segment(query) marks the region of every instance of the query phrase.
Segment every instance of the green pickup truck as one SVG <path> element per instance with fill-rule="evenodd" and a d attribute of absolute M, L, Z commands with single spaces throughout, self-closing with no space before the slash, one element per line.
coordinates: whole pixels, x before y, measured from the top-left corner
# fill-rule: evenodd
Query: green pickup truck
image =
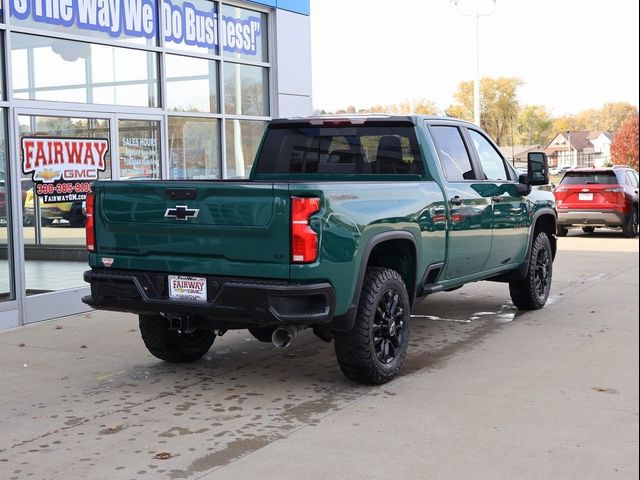
<path fill-rule="evenodd" d="M 86 227 L 90 269 L 84 274 L 92 293 L 82 300 L 92 308 L 137 313 L 143 341 L 153 355 L 169 362 L 193 362 L 206 354 L 217 336 L 231 329 L 248 329 L 255 338 L 285 348 L 300 329 L 311 328 L 320 339 L 334 342 L 338 363 L 346 376 L 358 382 L 381 385 L 398 373 L 408 349 L 412 306 L 431 293 L 452 290 L 472 281 L 488 280 L 508 283 L 512 302 L 520 309 L 541 309 L 549 296 L 556 245 L 556 210 L 553 194 L 534 187 L 548 183 L 547 159 L 544 153 L 529 153 L 527 174 L 518 176 L 486 134 L 474 124 L 449 118 L 418 116 L 355 116 L 273 120 L 267 128 L 248 180 L 97 181 L 88 199 Z"/>

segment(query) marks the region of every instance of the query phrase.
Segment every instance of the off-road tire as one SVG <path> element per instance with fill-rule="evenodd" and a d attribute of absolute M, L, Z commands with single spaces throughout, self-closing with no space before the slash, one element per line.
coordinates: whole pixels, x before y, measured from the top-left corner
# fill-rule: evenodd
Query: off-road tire
<path fill-rule="evenodd" d="M 160 359 L 173 363 L 186 363 L 198 360 L 207 353 L 214 341 L 216 336 L 212 330 L 194 330 L 187 333 L 169 329 L 169 321 L 161 315 L 139 315 L 139 325 L 143 341 L 151 354 Z"/>
<path fill-rule="evenodd" d="M 556 232 L 558 237 L 566 237 L 568 233 L 568 228 L 560 225 L 558 225 L 557 228 L 557 232 Z"/>
<path fill-rule="evenodd" d="M 638 207 L 634 206 L 631 214 L 625 223 L 623 227 L 623 233 L 625 237 L 630 238 L 635 238 L 638 234 Z"/>
<path fill-rule="evenodd" d="M 335 332 L 335 349 L 339 365 L 345 375 L 350 379 L 363 384 L 382 384 L 391 380 L 400 370 L 407 351 L 410 329 L 410 303 L 406 288 L 402 278 L 395 270 L 384 268 L 368 268 L 366 272 L 354 325 L 350 332 Z"/>
<path fill-rule="evenodd" d="M 550 242 L 547 234 L 543 232 L 539 232 L 534 241 L 531 249 L 527 274 L 524 280 L 520 280 L 509 282 L 509 289 L 511 298 L 514 304 L 518 309 L 527 310 L 536 310 L 542 308 L 545 304 L 548 298 L 551 286 L 553 263 L 553 257 Z"/>
<path fill-rule="evenodd" d="M 261 342 L 270 343 L 272 342 L 272 337 L 274 330 L 275 332 L 276 327 L 253 327 L 248 329 L 252 336 Z"/>
<path fill-rule="evenodd" d="M 584 233 L 593 233 L 595 231 L 595 227 L 591 226 L 586 226 L 581 228 Z"/>

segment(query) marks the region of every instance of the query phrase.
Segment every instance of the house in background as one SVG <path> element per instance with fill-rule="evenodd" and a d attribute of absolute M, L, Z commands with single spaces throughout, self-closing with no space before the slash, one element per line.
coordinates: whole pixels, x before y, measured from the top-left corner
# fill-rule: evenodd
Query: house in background
<path fill-rule="evenodd" d="M 543 145 L 516 145 L 514 146 L 507 146 L 499 147 L 499 149 L 505 159 L 515 167 L 523 171 L 527 171 L 527 161 L 528 153 L 534 151 L 539 151 L 543 150 Z"/>
<path fill-rule="evenodd" d="M 601 167 L 612 163 L 611 152 L 611 145 L 613 142 L 615 134 L 607 131 L 597 132 L 599 131 L 593 131 L 588 138 L 594 147 L 593 158 L 593 166 L 597 167 Z"/>
<path fill-rule="evenodd" d="M 607 165 L 611 163 L 611 157 L 610 148 L 614 138 L 614 134 L 606 131 L 569 131 L 558 133 L 556 136 L 547 146 L 544 150 L 547 154 L 549 159 L 549 166 L 557 168 L 566 167 L 599 167 Z"/>

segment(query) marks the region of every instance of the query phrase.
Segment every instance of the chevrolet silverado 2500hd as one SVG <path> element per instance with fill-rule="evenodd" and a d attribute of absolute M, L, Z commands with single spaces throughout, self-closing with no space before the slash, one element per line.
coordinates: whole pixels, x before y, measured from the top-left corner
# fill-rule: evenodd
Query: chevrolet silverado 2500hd
<path fill-rule="evenodd" d="M 189 362 L 203 357 L 218 336 L 230 329 L 248 329 L 257 339 L 285 347 L 300 328 L 311 328 L 324 341 L 334 341 L 338 363 L 347 377 L 363 383 L 381 384 L 396 376 L 407 352 L 413 304 L 431 293 L 453 290 L 469 282 L 487 280 L 507 282 L 514 305 L 521 309 L 541 309 L 548 298 L 556 249 L 556 210 L 553 194 L 533 187 L 548 183 L 548 168 L 545 153 L 529 153 L 527 175 L 517 175 L 485 132 L 473 124 L 449 118 L 415 116 L 273 119 L 267 127 L 248 180 L 96 181 L 88 198 L 86 227 L 90 269 L 84 274 L 92 293 L 82 300 L 93 308 L 137 313 L 144 344 L 155 357 L 171 362 Z"/>

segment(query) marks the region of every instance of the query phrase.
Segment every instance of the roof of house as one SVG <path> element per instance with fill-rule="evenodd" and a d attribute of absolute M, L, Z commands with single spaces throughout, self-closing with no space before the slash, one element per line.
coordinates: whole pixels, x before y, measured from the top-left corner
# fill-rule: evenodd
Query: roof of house
<path fill-rule="evenodd" d="M 503 146 L 499 148 L 502 154 L 506 158 L 520 158 L 524 157 L 526 159 L 527 154 L 531 151 L 540 151 L 543 147 L 540 145 L 516 145 L 514 146 Z"/>
<path fill-rule="evenodd" d="M 610 141 L 614 141 L 615 134 L 611 132 L 607 131 L 592 131 L 594 132 L 590 132 L 589 139 L 590 140 L 595 140 L 602 135 L 606 136 Z"/>
<path fill-rule="evenodd" d="M 594 130 L 595 131 L 581 130 L 575 130 L 577 131 L 563 132 L 558 133 L 549 144 L 545 147 L 545 151 L 550 152 L 558 150 L 566 150 L 567 146 L 553 146 L 552 143 L 559 136 L 566 140 L 570 138 L 571 144 L 571 148 L 579 152 L 586 152 L 593 151 L 593 143 L 590 141 L 596 139 L 601 135 L 606 135 L 609 140 L 613 141 L 614 134 L 610 132 Z"/>
<path fill-rule="evenodd" d="M 602 135 L 605 135 L 609 140 L 613 141 L 615 134 L 608 131 L 572 131 L 568 132 L 561 132 L 556 135 L 549 144 L 545 147 L 545 151 L 566 150 L 567 146 L 552 146 L 553 141 L 559 136 L 566 140 L 570 138 L 571 147 L 575 150 L 581 152 L 586 152 L 593 151 L 594 146 L 591 140 L 595 140 Z"/>

